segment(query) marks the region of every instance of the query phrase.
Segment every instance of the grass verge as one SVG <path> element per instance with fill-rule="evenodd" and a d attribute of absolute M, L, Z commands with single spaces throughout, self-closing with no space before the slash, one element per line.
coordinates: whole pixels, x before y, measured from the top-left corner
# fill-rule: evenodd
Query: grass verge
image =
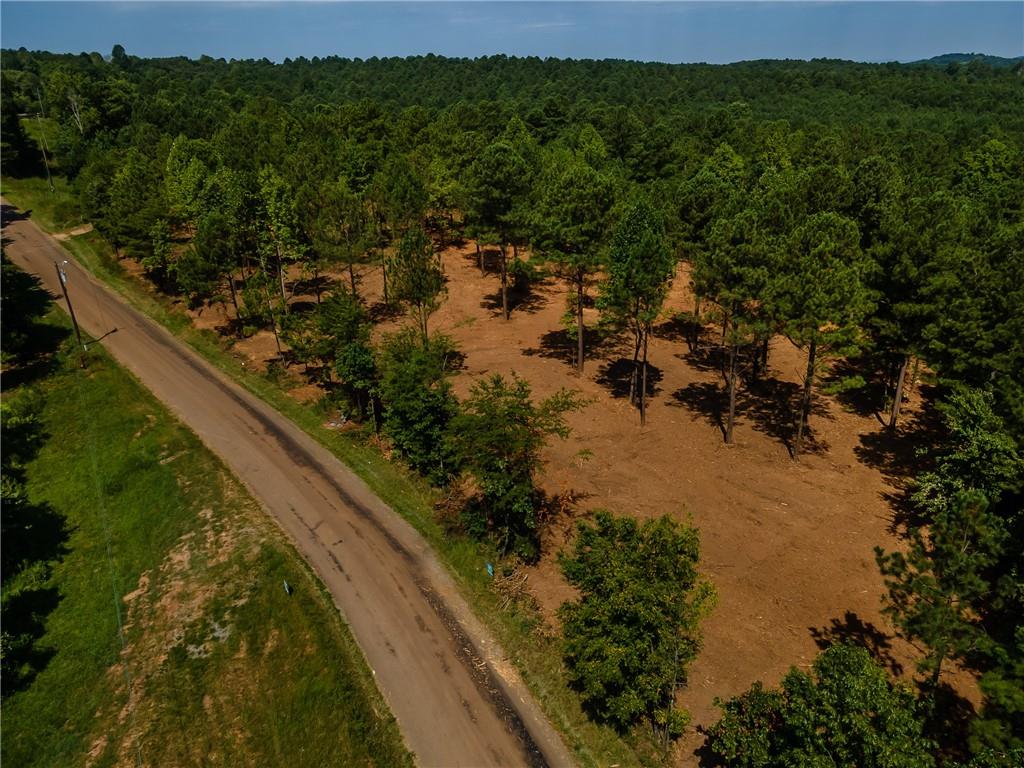
<path fill-rule="evenodd" d="M 352 468 L 385 502 L 417 528 L 447 566 L 477 614 L 493 632 L 534 695 L 583 766 L 618 764 L 623 768 L 640 764 L 636 751 L 611 728 L 595 724 L 584 714 L 578 696 L 569 689 L 557 639 L 542 631 L 538 614 L 527 605 L 516 605 L 504 610 L 484 566 L 495 554 L 485 546 L 466 539 L 449 536 L 433 517 L 434 490 L 424 481 L 385 459 L 376 448 L 368 444 L 357 434 L 341 433 L 325 428 L 322 415 L 315 405 L 300 404 L 269 378 L 245 368 L 231 352 L 227 341 L 210 331 L 197 330 L 184 312 L 146 283 L 127 272 L 116 259 L 111 248 L 98 233 L 91 232 L 62 243 L 86 268 L 117 291 L 129 304 L 160 323 L 209 362 L 297 424 Z M 56 195 L 49 195 L 43 180 L 5 179 L 3 193 L 18 208 L 33 211 L 32 218 L 45 229 L 53 208 L 68 205 L 66 187 L 59 187 Z M 81 223 L 69 222 L 64 229 Z"/>
<path fill-rule="evenodd" d="M 65 315 L 52 306 L 33 338 L 54 341 L 54 348 L 29 364 L 4 371 L 4 415 L 31 412 L 40 440 L 20 469 L 36 521 L 45 515 L 49 525 L 26 528 L 33 561 L 4 582 L 4 632 L 23 629 L 31 639 L 18 658 L 17 674 L 4 679 L 2 763 L 16 766 L 201 765 L 260 766 L 411 765 L 411 760 L 359 650 L 326 592 L 280 531 L 213 454 L 132 377 L 98 348 L 91 353 L 88 371 L 78 370 Z"/>

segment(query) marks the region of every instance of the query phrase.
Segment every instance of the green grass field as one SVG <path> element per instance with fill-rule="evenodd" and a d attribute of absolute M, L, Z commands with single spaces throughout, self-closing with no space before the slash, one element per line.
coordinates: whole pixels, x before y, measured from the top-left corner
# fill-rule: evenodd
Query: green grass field
<path fill-rule="evenodd" d="M 424 481 L 385 459 L 375 447 L 366 443 L 358 434 L 341 433 L 325 428 L 323 415 L 315 405 L 304 405 L 289 397 L 278 383 L 244 367 L 240 359 L 231 354 L 229 342 L 210 331 L 195 330 L 187 316 L 149 286 L 125 271 L 114 257 L 111 247 L 94 231 L 63 243 L 82 264 L 122 295 L 128 303 L 164 325 L 208 361 L 295 422 L 358 473 L 379 496 L 421 532 L 448 567 L 481 620 L 491 629 L 567 744 L 584 766 L 617 764 L 623 767 L 639 765 L 638 753 L 611 728 L 593 723 L 583 712 L 578 696 L 568 688 L 559 641 L 541 630 L 539 618 L 529 606 L 514 605 L 504 610 L 484 567 L 487 561 L 495 559 L 495 553 L 482 545 L 464 538 L 449 536 L 434 518 L 433 507 L 437 493 Z M 44 180 L 4 179 L 3 195 L 22 210 L 33 210 L 33 219 L 43 227 L 55 208 L 69 208 L 66 188 L 59 188 L 56 196 L 49 193 Z M 81 221 L 65 223 L 64 230 Z"/>
<path fill-rule="evenodd" d="M 22 469 L 32 506 L 51 518 L 47 542 L 37 530 L 37 562 L 4 582 L 4 628 L 35 627 L 36 635 L 21 676 L 4 676 L 2 763 L 9 766 L 200 765 L 248 766 L 411 765 L 411 761 L 359 650 L 326 593 L 285 538 L 223 465 L 140 385 L 97 347 L 91 350 L 88 371 L 81 371 L 67 340 L 68 319 L 53 307 L 40 324 L 38 339 L 64 339 L 29 366 L 4 364 L 4 415 L 32 406 L 44 437 Z"/>

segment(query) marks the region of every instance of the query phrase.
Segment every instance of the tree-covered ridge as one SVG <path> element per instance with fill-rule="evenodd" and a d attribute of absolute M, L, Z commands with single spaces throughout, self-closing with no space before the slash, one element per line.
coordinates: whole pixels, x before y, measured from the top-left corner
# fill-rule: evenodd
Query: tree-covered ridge
<path fill-rule="evenodd" d="M 1018 56 L 1010 58 L 978 53 L 947 53 L 912 62 L 914 64 L 927 64 L 945 67 L 963 65 L 968 65 L 974 62 L 985 66 L 1010 68 L 1019 67 L 1024 60 L 1024 56 Z"/>
<path fill-rule="evenodd" d="M 224 109 L 238 109 L 241 99 L 266 98 L 300 112 L 368 99 L 390 111 L 415 106 L 439 110 L 461 103 L 496 102 L 524 114 L 532 128 L 551 121 L 590 119 L 589 111 L 620 105 L 640 110 L 639 119 L 646 125 L 686 112 L 697 113 L 736 101 L 746 101 L 757 120 L 785 119 L 794 124 L 855 124 L 885 131 L 935 128 L 937 120 L 962 129 L 982 127 L 998 116 L 1004 131 L 1020 132 L 1024 115 L 1020 106 L 1020 61 L 1012 68 L 989 66 L 976 59 L 972 64 L 947 70 L 924 64 L 868 64 L 834 60 L 792 61 L 753 61 L 726 65 L 649 63 L 615 60 L 567 60 L 499 55 L 472 59 L 428 56 L 355 59 L 331 57 L 283 61 L 168 58 L 142 59 L 121 53 L 108 60 L 96 53 L 76 55 L 4 50 L 3 70 L 44 75 L 59 69 L 89 78 L 113 78 L 110 84 L 129 83 L 129 90 L 106 94 L 110 107 L 135 90 L 143 99 L 163 95 L 162 103 L 150 105 L 149 118 L 161 116 L 168 130 L 192 133 L 203 126 L 181 124 L 191 116 L 174 108 L 192 100 L 203 105 L 204 122 Z M 33 94 L 29 87 L 21 92 L 26 103 Z"/>

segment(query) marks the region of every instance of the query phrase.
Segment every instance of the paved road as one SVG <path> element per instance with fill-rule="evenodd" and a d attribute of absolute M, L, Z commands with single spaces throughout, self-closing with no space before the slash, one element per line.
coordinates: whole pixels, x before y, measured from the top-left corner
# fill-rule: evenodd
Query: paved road
<path fill-rule="evenodd" d="M 61 295 L 53 262 L 67 260 L 68 287 L 79 323 L 94 339 L 105 335 L 102 344 L 182 419 L 239 476 L 285 530 L 321 578 L 349 624 L 418 764 L 428 766 L 570 765 L 573 760 L 520 681 L 502 660 L 501 651 L 477 622 L 422 538 L 332 454 L 271 408 L 230 381 L 82 270 L 54 240 L 3 202 L 4 236 L 11 261 L 37 275 L 52 294 Z"/>

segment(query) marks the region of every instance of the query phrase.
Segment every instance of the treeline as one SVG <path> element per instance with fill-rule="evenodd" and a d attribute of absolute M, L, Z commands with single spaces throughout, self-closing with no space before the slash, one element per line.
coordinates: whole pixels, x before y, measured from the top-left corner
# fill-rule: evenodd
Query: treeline
<path fill-rule="evenodd" d="M 535 556 L 544 503 L 534 481 L 545 440 L 566 433 L 564 414 L 581 403 L 567 392 L 536 404 L 525 381 L 496 378 L 478 382 L 465 402 L 456 399 L 449 383 L 459 352 L 428 325 L 446 289 L 438 251 L 451 239 L 468 238 L 497 252 L 502 312 L 507 319 L 541 263 L 572 286 L 565 320 L 581 372 L 588 355 L 583 308 L 595 286 L 603 327 L 632 333 L 634 349 L 631 399 L 645 418 L 648 342 L 679 260 L 687 263 L 698 303 L 678 320 L 696 348 L 712 326 L 720 337 L 727 401 L 725 440 L 732 441 L 736 391 L 767 372 L 769 339 L 782 334 L 806 350 L 808 362 L 790 450 L 800 455 L 813 398 L 830 360 L 845 363 L 828 379 L 833 387 L 873 387 L 877 409 L 895 431 L 912 371 L 925 370 L 939 385 L 949 441 L 931 451 L 932 470 L 918 477 L 908 554 L 877 553 L 895 625 L 926 648 L 919 699 L 896 687 L 869 660 L 840 648 L 822 656 L 812 675 L 793 673 L 779 693 L 757 689 L 730 704 L 710 743 L 728 765 L 772 765 L 838 753 L 826 733 L 845 740 L 843 765 L 933 765 L 941 669 L 953 660 L 979 672 L 986 701 L 965 739 L 978 760 L 993 760 L 1024 744 L 1024 528 L 1020 442 L 1024 434 L 1024 95 L 1019 69 L 850 64 L 842 62 L 757 62 L 723 67 L 504 58 L 262 61 L 142 60 L 115 48 L 110 58 L 3 51 L 5 173 L 38 151 L 7 114 L 44 112 L 54 130 L 48 143 L 88 217 L 120 253 L 138 258 L 159 287 L 195 302 L 231 301 L 240 334 L 270 328 L 283 356 L 313 368 L 358 417 L 382 432 L 410 466 L 441 486 L 468 480 L 451 524 L 525 557 Z M 697 556 L 695 534 L 602 518 L 579 537 L 591 543 L 563 563 L 582 600 L 564 610 L 569 670 L 595 717 L 624 727 L 646 720 L 666 738 L 682 728 L 671 701 L 699 642 L 695 625 L 711 598 L 691 567 Z M 374 344 L 371 317 L 355 273 L 358 263 L 381 270 L 385 304 L 406 306 L 415 326 Z M 312 312 L 292 307 L 296 270 L 318 299 Z M 618 553 L 613 571 L 636 576 L 617 581 L 587 561 L 596 550 Z M 661 587 L 634 555 L 675 562 Z M 844 703 L 864 719 L 836 710 L 832 690 L 862 696 Z M 629 613 L 644 604 L 659 607 L 639 617 Z"/>

